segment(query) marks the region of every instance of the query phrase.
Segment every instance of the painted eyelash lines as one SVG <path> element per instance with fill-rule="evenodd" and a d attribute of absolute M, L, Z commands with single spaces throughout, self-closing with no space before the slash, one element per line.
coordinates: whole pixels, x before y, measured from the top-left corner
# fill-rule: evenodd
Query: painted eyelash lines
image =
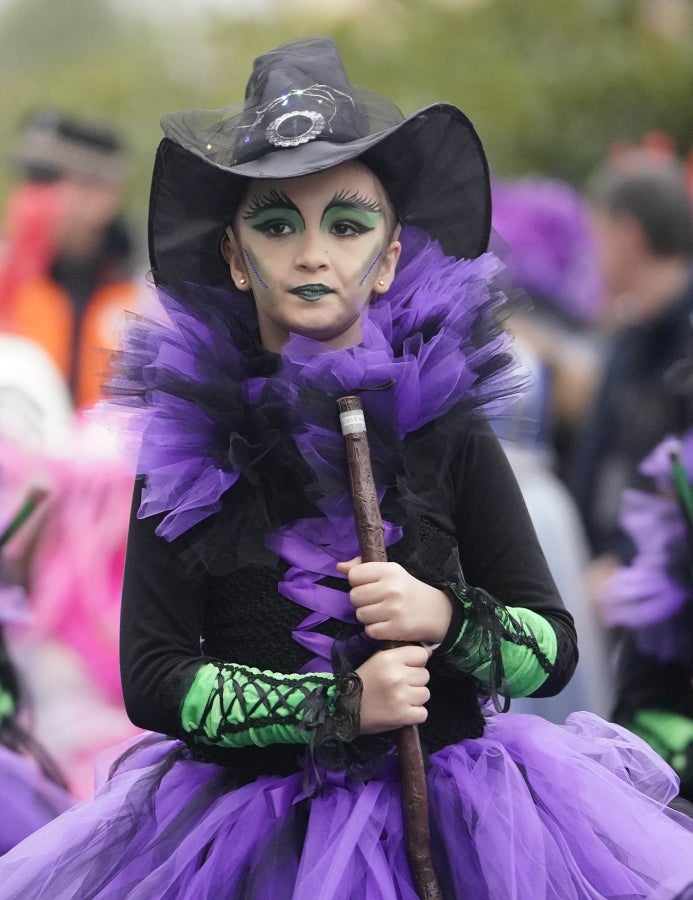
<path fill-rule="evenodd" d="M 244 220 L 249 220 L 268 209 L 281 208 L 294 210 L 298 212 L 297 208 L 287 195 L 272 188 L 267 193 L 252 199 L 242 215 Z M 328 204 L 326 210 L 338 207 L 352 207 L 356 209 L 376 213 L 382 213 L 381 205 L 376 201 L 356 192 L 348 193 L 343 189 L 336 194 Z"/>
<path fill-rule="evenodd" d="M 260 213 L 268 209 L 282 208 L 294 210 L 298 212 L 297 208 L 287 195 L 272 188 L 267 193 L 252 199 L 249 204 L 247 209 L 243 212 L 242 217 L 245 220 L 252 219 Z"/>
<path fill-rule="evenodd" d="M 328 204 L 327 209 L 335 207 L 353 207 L 358 209 L 375 213 L 382 213 L 381 205 L 376 201 L 356 192 L 348 194 L 345 189 L 341 189 Z"/>

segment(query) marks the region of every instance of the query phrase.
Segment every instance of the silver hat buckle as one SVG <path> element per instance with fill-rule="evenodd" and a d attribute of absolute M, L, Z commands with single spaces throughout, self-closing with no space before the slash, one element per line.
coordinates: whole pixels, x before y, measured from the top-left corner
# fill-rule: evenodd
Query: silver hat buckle
<path fill-rule="evenodd" d="M 272 121 L 265 130 L 265 135 L 269 143 L 279 148 L 295 147 L 310 142 L 323 132 L 327 124 L 324 116 L 317 111 L 305 110 L 294 110 L 282 114 Z M 296 133 L 288 134 L 285 129 L 288 122 L 303 128 Z M 304 119 L 304 123 L 299 122 Z"/>

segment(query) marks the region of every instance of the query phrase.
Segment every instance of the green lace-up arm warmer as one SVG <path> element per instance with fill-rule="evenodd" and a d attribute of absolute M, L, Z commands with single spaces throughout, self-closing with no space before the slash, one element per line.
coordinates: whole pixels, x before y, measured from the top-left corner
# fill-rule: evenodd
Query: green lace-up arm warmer
<path fill-rule="evenodd" d="M 438 650 L 450 665 L 476 677 L 484 688 L 488 689 L 497 707 L 499 692 L 505 697 L 504 709 L 508 708 L 510 697 L 528 696 L 540 687 L 551 672 L 556 661 L 558 645 L 556 634 L 548 620 L 531 610 L 520 607 L 507 607 L 483 590 L 463 584 L 445 582 L 441 586 L 453 603 L 453 614 L 448 634 Z"/>
<path fill-rule="evenodd" d="M 361 682 L 357 675 L 351 672 L 339 677 L 327 673 L 295 674 L 279 674 L 242 665 L 208 662 L 199 668 L 182 704 L 181 721 L 183 731 L 195 742 L 230 748 L 238 748 L 249 745 L 264 746 L 271 744 L 322 744 L 329 740 L 350 741 L 358 735 Z"/>

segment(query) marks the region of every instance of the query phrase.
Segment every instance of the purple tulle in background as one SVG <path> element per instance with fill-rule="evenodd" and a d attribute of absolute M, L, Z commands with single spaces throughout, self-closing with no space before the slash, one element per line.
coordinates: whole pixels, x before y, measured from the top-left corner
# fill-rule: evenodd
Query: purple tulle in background
<path fill-rule="evenodd" d="M 533 295 L 537 295 L 552 303 L 569 318 L 577 322 L 594 323 L 600 318 L 604 293 L 594 236 L 589 225 L 586 203 L 577 190 L 566 182 L 553 179 L 527 177 L 514 180 L 496 179 L 493 184 L 493 227 L 508 250 L 498 249 L 498 253 L 510 269 L 514 283 Z"/>
<path fill-rule="evenodd" d="M 630 564 L 617 570 L 600 597 L 601 611 L 607 625 L 628 628 L 634 632 L 637 645 L 642 652 L 663 662 L 693 659 L 693 631 L 689 624 L 693 587 L 691 572 L 691 535 L 675 493 L 672 477 L 672 455 L 680 457 L 689 479 L 693 478 L 693 430 L 681 439 L 668 437 L 644 460 L 640 468 L 642 473 L 652 478 L 656 490 L 652 492 L 629 489 L 622 495 L 621 524 L 634 543 L 636 551 Z"/>

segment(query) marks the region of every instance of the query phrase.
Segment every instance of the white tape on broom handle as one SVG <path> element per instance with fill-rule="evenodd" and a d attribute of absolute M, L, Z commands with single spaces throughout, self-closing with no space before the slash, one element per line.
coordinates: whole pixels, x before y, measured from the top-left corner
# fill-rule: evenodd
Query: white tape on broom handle
<path fill-rule="evenodd" d="M 350 410 L 339 414 L 342 433 L 344 435 L 361 433 L 365 433 L 366 429 L 364 414 L 362 410 Z"/>

